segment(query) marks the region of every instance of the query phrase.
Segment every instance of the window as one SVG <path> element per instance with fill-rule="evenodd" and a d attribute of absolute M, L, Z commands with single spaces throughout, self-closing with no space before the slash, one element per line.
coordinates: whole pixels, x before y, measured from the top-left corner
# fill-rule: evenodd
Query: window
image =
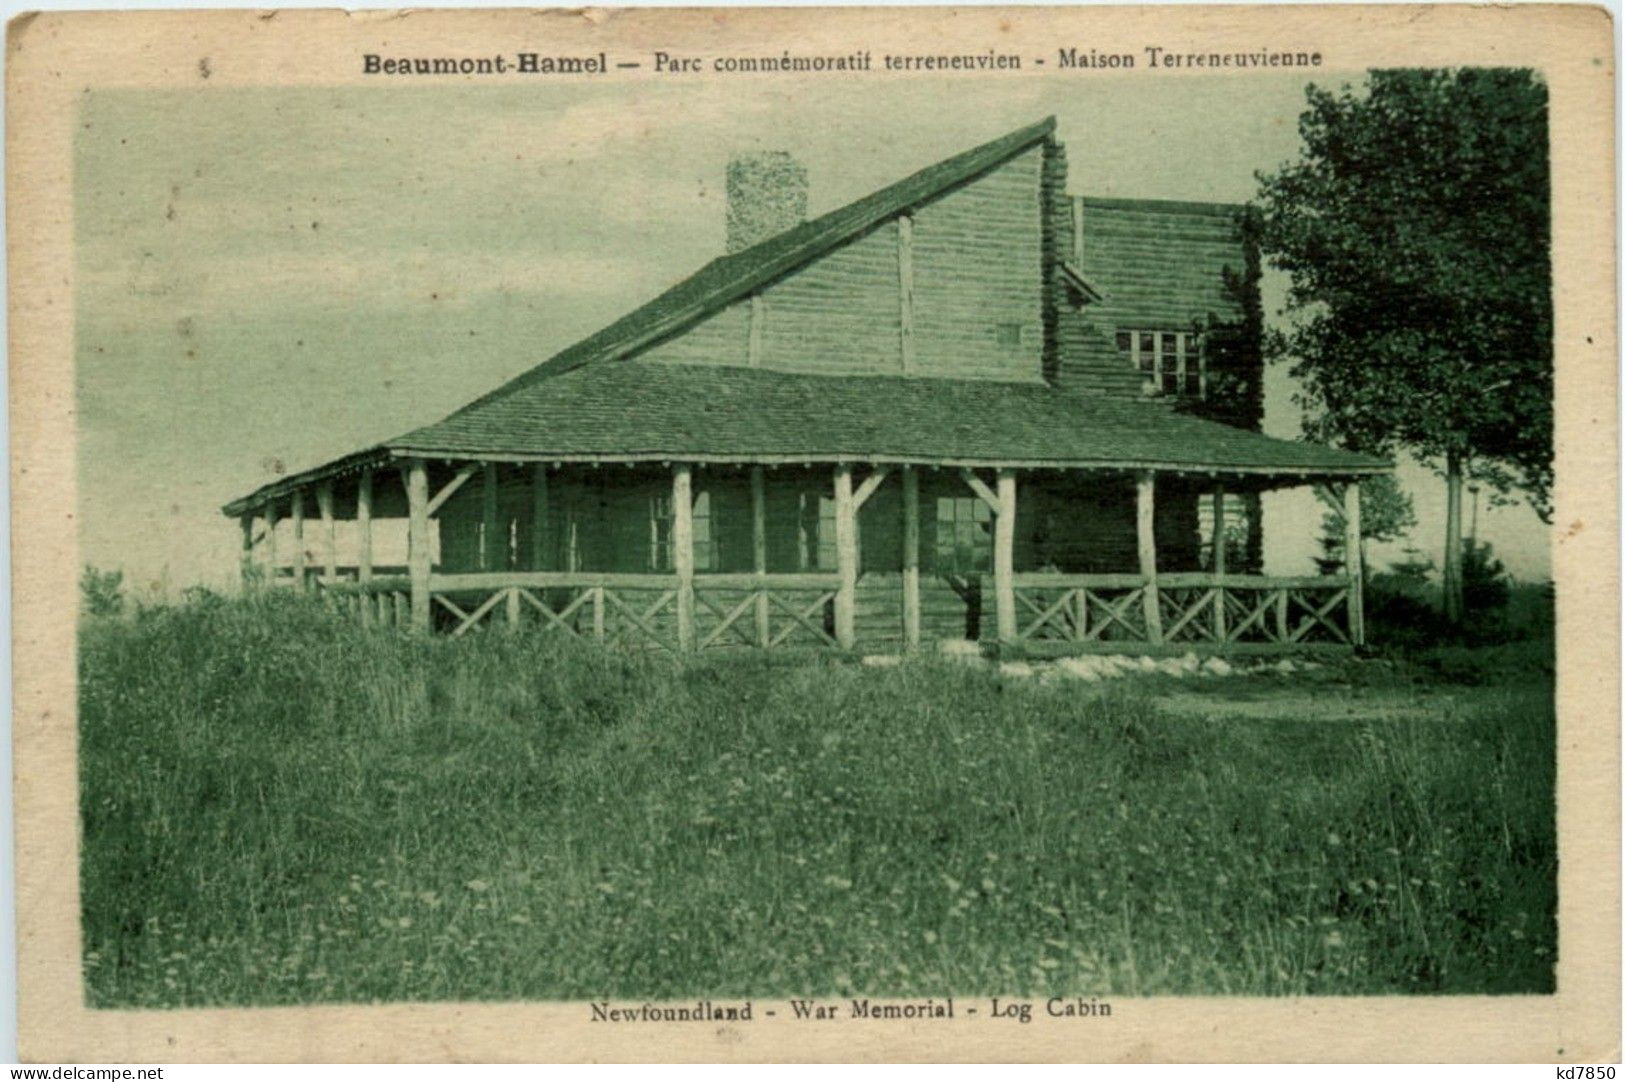
<path fill-rule="evenodd" d="M 701 490 L 694 499 L 692 518 L 694 568 L 696 572 L 716 571 L 721 563 L 717 538 L 713 520 L 711 492 Z"/>
<path fill-rule="evenodd" d="M 1118 350 L 1142 376 L 1146 394 L 1195 398 L 1205 398 L 1206 383 L 1205 362 L 1200 335 L 1189 332 L 1141 330 L 1121 330 L 1116 335 Z"/>
<path fill-rule="evenodd" d="M 992 512 L 984 501 L 974 495 L 965 497 L 938 497 L 934 553 L 938 572 L 966 574 L 990 571 L 992 566 Z"/>
<path fill-rule="evenodd" d="M 649 569 L 654 572 L 668 572 L 674 569 L 672 554 L 672 503 L 669 495 L 653 495 L 649 501 Z"/>
<path fill-rule="evenodd" d="M 751 519 L 747 493 L 701 490 L 694 497 L 691 516 L 693 563 L 695 572 L 747 571 L 753 567 L 753 549 Z M 649 496 L 648 535 L 649 571 L 673 572 L 673 504 L 669 494 L 661 493 Z"/>
<path fill-rule="evenodd" d="M 796 494 L 797 502 L 796 536 L 798 569 L 804 571 L 833 570 L 837 563 L 835 539 L 835 511 L 833 497 L 812 491 L 802 490 Z"/>

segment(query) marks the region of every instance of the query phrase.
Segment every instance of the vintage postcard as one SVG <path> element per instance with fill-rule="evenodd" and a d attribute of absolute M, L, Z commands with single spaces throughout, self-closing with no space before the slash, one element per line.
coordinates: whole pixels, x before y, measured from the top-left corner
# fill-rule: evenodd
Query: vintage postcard
<path fill-rule="evenodd" d="M 1619 1053 L 1619 730 L 1613 36 L 1601 8 L 1542 6 L 1073 7 L 35 14 L 8 26 L 7 136 L 21 1050 L 31 1061 L 384 1060 L 1617 1060 Z"/>

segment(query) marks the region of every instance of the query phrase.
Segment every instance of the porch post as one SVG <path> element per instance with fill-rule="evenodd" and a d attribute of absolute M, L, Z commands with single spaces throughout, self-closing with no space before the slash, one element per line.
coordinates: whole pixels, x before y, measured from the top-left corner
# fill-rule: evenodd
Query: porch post
<path fill-rule="evenodd" d="M 919 564 L 919 500 L 918 471 L 911 465 L 903 465 L 902 470 L 902 512 L 903 516 L 902 589 L 904 645 L 907 650 L 915 650 L 920 646 L 921 630 Z"/>
<path fill-rule="evenodd" d="M 482 570 L 488 572 L 505 569 L 498 565 L 506 563 L 498 558 L 505 546 L 499 544 L 498 511 L 498 499 L 496 465 L 490 461 L 482 464 L 482 516 L 480 565 Z"/>
<path fill-rule="evenodd" d="M 1012 644 L 1016 642 L 1018 634 L 1013 586 L 1013 558 L 1016 518 L 1016 479 L 1014 469 L 1000 469 L 997 474 L 997 490 L 998 504 L 995 517 L 994 570 L 998 637 L 1001 643 Z"/>
<path fill-rule="evenodd" d="M 364 587 L 373 580 L 372 522 L 373 468 L 369 466 L 362 469 L 358 480 L 356 514 L 357 550 L 357 581 Z M 359 594 L 362 625 L 372 624 L 375 614 L 375 607 L 381 600 L 368 592 Z"/>
<path fill-rule="evenodd" d="M 250 585 L 252 573 L 254 542 L 253 533 L 255 518 L 253 512 L 243 514 L 239 518 L 242 539 L 241 544 L 242 553 L 240 564 L 241 583 L 246 588 Z"/>
<path fill-rule="evenodd" d="M 337 580 L 337 560 L 336 529 L 333 504 L 333 483 L 330 478 L 318 484 L 316 492 L 318 511 L 322 525 L 323 583 L 330 585 Z"/>
<path fill-rule="evenodd" d="M 1363 555 L 1362 551 L 1360 485 L 1358 481 L 1351 480 L 1344 488 L 1345 564 L 1348 580 L 1348 593 L 1347 608 L 1350 639 L 1357 647 L 1365 644 L 1363 594 Z"/>
<path fill-rule="evenodd" d="M 835 626 L 837 642 L 842 649 L 852 649 L 855 645 L 855 599 L 858 570 L 857 560 L 856 518 L 852 486 L 852 467 L 846 463 L 838 463 L 834 471 L 834 488 L 837 565 L 839 584 L 835 600 Z"/>
<path fill-rule="evenodd" d="M 1140 573 L 1144 581 L 1143 606 L 1148 642 L 1159 645 L 1163 640 L 1160 609 L 1160 593 L 1157 580 L 1157 568 L 1154 526 L 1155 481 L 1153 473 L 1146 471 L 1139 474 L 1137 480 L 1137 532 Z"/>
<path fill-rule="evenodd" d="M 679 648 L 684 651 L 692 650 L 695 639 L 692 467 L 686 463 L 677 463 L 673 469 L 673 487 L 672 494 L 673 522 L 671 542 L 673 567 L 677 578 L 676 604 Z"/>
<path fill-rule="evenodd" d="M 264 514 L 266 525 L 266 586 L 271 587 L 276 586 L 279 569 L 279 557 L 277 539 L 277 528 L 279 521 L 279 510 L 276 502 L 273 498 L 265 503 Z"/>
<path fill-rule="evenodd" d="M 431 554 L 427 472 L 424 460 L 415 458 L 409 461 L 406 470 L 407 493 L 409 512 L 409 567 L 412 625 L 417 630 L 428 631 L 431 625 L 430 596 Z"/>
<path fill-rule="evenodd" d="M 549 570 L 550 559 L 551 523 L 550 513 L 548 468 L 546 463 L 538 462 L 532 468 L 532 493 L 531 570 Z"/>
<path fill-rule="evenodd" d="M 1214 591 L 1213 613 L 1215 637 L 1221 645 L 1228 640 L 1226 596 L 1222 578 L 1226 574 L 1227 556 L 1226 527 L 1226 489 L 1221 485 L 1213 492 L 1213 573 L 1219 581 Z"/>
<path fill-rule="evenodd" d="M 306 590 L 306 565 L 307 559 L 304 538 L 304 489 L 295 487 L 292 494 L 290 515 L 294 549 L 292 566 L 295 588 L 301 591 Z"/>
<path fill-rule="evenodd" d="M 753 465 L 750 471 L 750 481 L 752 520 L 753 568 L 757 576 L 765 576 L 767 572 L 767 548 L 765 470 L 762 465 Z M 758 584 L 758 591 L 755 598 L 755 621 L 757 644 L 765 649 L 770 643 L 770 616 L 769 601 L 765 581 Z"/>

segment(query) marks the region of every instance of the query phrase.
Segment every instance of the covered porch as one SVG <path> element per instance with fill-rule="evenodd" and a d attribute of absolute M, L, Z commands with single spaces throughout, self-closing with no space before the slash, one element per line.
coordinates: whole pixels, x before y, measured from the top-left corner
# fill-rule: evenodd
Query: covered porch
<path fill-rule="evenodd" d="M 263 489 L 228 509 L 240 518 L 245 583 L 321 593 L 368 625 L 450 633 L 519 628 L 673 652 L 810 649 L 863 653 L 913 651 L 944 639 L 973 639 L 1009 653 L 1261 653 L 1350 649 L 1364 643 L 1359 538 L 1359 477 L 1371 468 L 1174 467 L 891 459 L 735 460 L 594 456 L 590 458 L 440 457 L 381 448 Z M 1246 508 L 1260 491 L 1294 485 L 1328 486 L 1342 509 L 1348 558 L 1340 575 L 1285 577 L 1258 574 Z"/>

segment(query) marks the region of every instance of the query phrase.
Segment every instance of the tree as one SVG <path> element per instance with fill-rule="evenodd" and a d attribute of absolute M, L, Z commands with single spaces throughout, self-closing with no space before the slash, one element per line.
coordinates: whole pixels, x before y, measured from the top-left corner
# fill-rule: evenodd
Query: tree
<path fill-rule="evenodd" d="M 1361 483 L 1361 567 L 1369 576 L 1370 564 L 1364 557 L 1366 541 L 1382 543 L 1397 540 L 1417 524 L 1412 498 L 1392 475 L 1385 474 L 1367 479 Z M 1316 489 L 1317 498 L 1327 507 L 1322 516 L 1321 556 L 1315 559 L 1322 574 L 1335 574 L 1345 565 L 1344 546 L 1345 542 L 1344 513 L 1341 501 L 1327 489 Z"/>
<path fill-rule="evenodd" d="M 124 609 L 123 582 L 123 571 L 102 571 L 87 563 L 83 568 L 80 581 L 82 610 L 85 614 L 96 617 L 118 616 Z"/>
<path fill-rule="evenodd" d="M 1527 69 L 1372 71 L 1361 88 L 1307 89 L 1308 109 L 1300 116 L 1301 160 L 1259 178 L 1260 240 L 1273 263 L 1288 274 L 1289 329 L 1272 336 L 1271 354 L 1291 357 L 1313 437 L 1374 454 L 1408 450 L 1447 479 L 1444 611 L 1455 622 L 1462 614 L 1461 488 L 1466 477 L 1487 485 L 1504 499 L 1515 488 L 1549 522 L 1552 472 L 1552 332 L 1546 87 Z"/>

